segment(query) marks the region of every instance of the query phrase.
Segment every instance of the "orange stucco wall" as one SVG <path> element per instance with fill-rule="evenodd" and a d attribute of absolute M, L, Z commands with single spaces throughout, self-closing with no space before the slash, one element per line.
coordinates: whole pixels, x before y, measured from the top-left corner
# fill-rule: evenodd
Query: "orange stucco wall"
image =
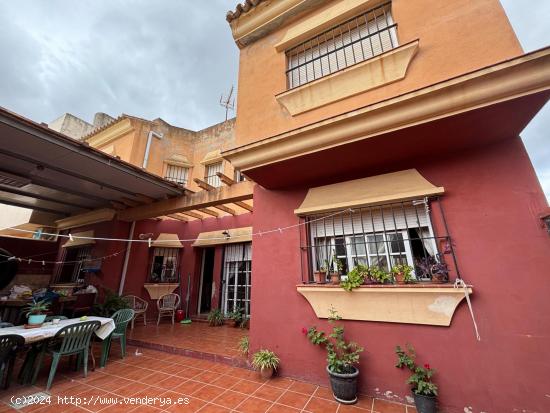
<path fill-rule="evenodd" d="M 223 122 L 197 132 L 173 126 L 159 119 L 151 121 L 130 117 L 131 129 L 100 145 L 94 145 L 94 136 L 88 138 L 88 142 L 99 149 L 109 152 L 114 150 L 113 155 L 118 156 L 123 160 L 141 167 L 143 163 L 149 131 L 164 134 L 162 139 L 153 138 L 151 145 L 147 167 L 147 171 L 164 177 L 167 166 L 165 160 L 175 154 L 184 155 L 192 165 L 190 168 L 187 188 L 194 191 L 201 189 L 193 182 L 193 178 L 203 179 L 205 175 L 205 167 L 201 162 L 208 152 L 230 148 L 235 145 L 234 124 L 234 119 Z M 234 169 L 228 162 L 224 161 L 224 173 L 230 177 L 234 177 Z M 117 128 L 117 122 L 104 129 L 99 133 L 107 133 Z"/>
<path fill-rule="evenodd" d="M 326 1 L 327 5 L 311 12 L 240 50 L 238 105 L 236 131 L 236 147 L 275 135 L 417 89 L 522 54 L 522 49 L 498 0 L 450 0 L 444 1 L 422 0 L 393 0 L 392 13 L 397 24 L 399 45 L 419 38 L 420 44 L 418 53 L 414 58 L 404 79 L 293 117 L 274 99 L 276 95 L 286 90 L 286 57 L 284 52 L 277 52 L 274 46 L 281 40 L 288 29 L 334 3 Z"/>

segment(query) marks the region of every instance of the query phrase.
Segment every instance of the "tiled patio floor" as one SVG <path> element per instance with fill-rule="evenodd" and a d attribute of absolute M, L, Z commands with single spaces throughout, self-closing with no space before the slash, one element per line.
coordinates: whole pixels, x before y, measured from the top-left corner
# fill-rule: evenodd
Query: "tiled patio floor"
<path fill-rule="evenodd" d="M 130 346 L 128 356 L 123 360 L 112 354 L 106 368 L 90 372 L 87 378 L 82 378 L 82 372 L 73 372 L 65 362 L 61 365 L 51 390 L 52 404 L 30 405 L 18 411 L 43 413 L 54 412 L 58 413 L 93 412 L 111 413 L 124 412 L 140 413 L 179 412 L 222 413 L 226 412 L 259 413 L 307 413 L 368 413 L 411 413 L 417 411 L 412 407 L 388 402 L 364 396 L 353 406 L 340 405 L 333 400 L 331 393 L 327 388 L 285 378 L 276 378 L 266 381 L 261 380 L 256 372 L 219 363 L 145 349 L 141 355 L 136 355 L 136 348 Z M 9 390 L 0 392 L 0 412 L 17 411 L 8 405 L 12 396 L 23 396 L 43 391 L 48 368 L 44 368 L 37 387 L 12 385 Z M 144 397 L 180 400 L 181 404 L 161 405 L 160 399 L 148 405 L 128 404 L 123 401 L 124 397 L 144 398 Z M 77 397 L 89 404 L 59 404 L 57 396 Z M 118 397 L 118 405 L 113 399 Z M 186 397 L 189 404 L 183 403 Z M 112 398 L 109 402 L 104 398 Z"/>
<path fill-rule="evenodd" d="M 136 324 L 134 330 L 128 330 L 128 339 L 137 346 L 169 351 L 169 347 L 182 350 L 188 350 L 188 352 L 180 352 L 180 354 L 209 359 L 213 361 L 217 359 L 207 355 L 216 355 L 236 360 L 237 362 L 242 359 L 238 349 L 238 343 L 241 337 L 248 335 L 248 330 L 225 325 L 217 327 L 210 327 L 206 322 L 195 322 L 188 324 L 170 323 L 163 322 L 158 326 L 154 323 L 150 323 L 146 326 Z"/>

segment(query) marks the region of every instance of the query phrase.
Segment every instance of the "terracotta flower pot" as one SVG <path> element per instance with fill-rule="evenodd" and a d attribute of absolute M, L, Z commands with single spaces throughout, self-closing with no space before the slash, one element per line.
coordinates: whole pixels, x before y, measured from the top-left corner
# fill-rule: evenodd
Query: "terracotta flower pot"
<path fill-rule="evenodd" d="M 274 371 L 273 368 L 261 368 L 260 371 L 260 375 L 262 379 L 270 379 L 273 375 Z"/>
<path fill-rule="evenodd" d="M 314 278 L 316 283 L 319 284 L 325 284 L 326 282 L 326 272 L 324 271 L 318 271 L 314 273 Z"/>
<path fill-rule="evenodd" d="M 395 277 L 397 285 L 398 284 L 405 284 L 405 280 L 404 273 L 400 272 L 401 273 L 395 273 Z"/>
<path fill-rule="evenodd" d="M 332 283 L 334 285 L 339 285 L 340 283 L 340 274 L 338 273 L 330 273 L 331 284 Z"/>

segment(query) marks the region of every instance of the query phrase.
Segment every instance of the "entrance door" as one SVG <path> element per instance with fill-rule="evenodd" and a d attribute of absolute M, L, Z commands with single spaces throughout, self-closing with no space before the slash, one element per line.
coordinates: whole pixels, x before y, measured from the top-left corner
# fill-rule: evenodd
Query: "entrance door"
<path fill-rule="evenodd" d="M 212 287 L 213 279 L 214 260 L 215 252 L 215 248 L 203 248 L 202 264 L 202 268 L 199 301 L 199 306 L 198 310 L 199 314 L 204 313 L 210 312 L 211 308 Z"/>
<path fill-rule="evenodd" d="M 243 243 L 229 245 L 225 247 L 224 260 L 224 286 L 223 309 L 225 314 L 232 312 L 239 307 L 248 317 L 250 314 L 251 282 L 251 261 L 252 257 L 251 250 L 251 243 Z"/>

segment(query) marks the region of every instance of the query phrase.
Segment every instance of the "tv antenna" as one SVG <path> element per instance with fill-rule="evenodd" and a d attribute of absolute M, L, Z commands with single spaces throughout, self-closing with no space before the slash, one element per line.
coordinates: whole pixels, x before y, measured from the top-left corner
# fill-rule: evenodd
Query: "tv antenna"
<path fill-rule="evenodd" d="M 222 96 L 221 94 L 219 105 L 225 108 L 225 119 L 227 122 L 228 118 L 228 114 L 230 110 L 233 111 L 234 109 L 234 104 L 235 100 L 233 96 L 234 86 L 232 85 L 229 94 L 225 98 L 222 93 Z"/>

